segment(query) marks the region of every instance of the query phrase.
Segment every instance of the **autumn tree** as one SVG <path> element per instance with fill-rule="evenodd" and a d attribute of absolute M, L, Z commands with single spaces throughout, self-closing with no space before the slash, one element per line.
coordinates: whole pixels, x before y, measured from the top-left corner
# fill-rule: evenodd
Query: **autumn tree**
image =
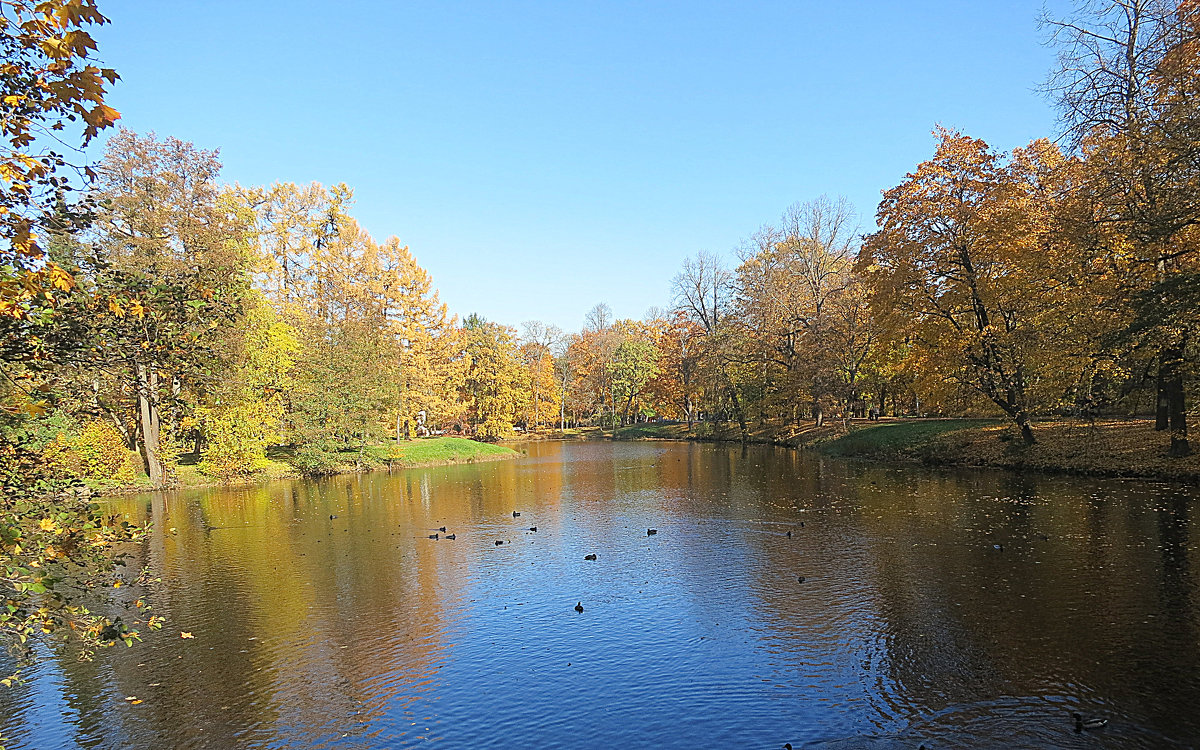
<path fill-rule="evenodd" d="M 53 316 L 58 299 L 75 285 L 70 273 L 45 256 L 48 234 L 81 228 L 87 224 L 87 208 L 71 198 L 79 183 L 72 183 L 71 173 L 91 177 L 89 166 L 72 164 L 55 146 L 77 136 L 80 147 L 87 145 L 101 130 L 113 124 L 120 115 L 103 101 L 108 87 L 119 79 L 114 70 L 96 66 L 91 59 L 97 47 L 88 29 L 108 23 L 93 0 L 1 0 L 0 5 L 0 47 L 4 51 L 0 69 L 0 132 L 5 144 L 0 156 L 0 324 L 11 320 L 46 321 Z"/>
<path fill-rule="evenodd" d="M 528 392 L 527 374 L 522 365 L 515 330 L 489 321 L 473 314 L 464 322 L 463 339 L 464 349 L 468 364 L 463 383 L 463 392 L 471 413 L 471 420 L 477 436 L 491 440 L 500 439 L 509 436 L 522 408 L 525 396 Z"/>
<path fill-rule="evenodd" d="M 562 338 L 562 330 L 553 324 L 547 324 L 540 321 L 527 321 L 522 325 L 523 331 L 521 348 L 523 362 L 527 370 L 530 385 L 529 404 L 531 412 L 526 426 L 536 431 L 541 424 L 543 410 L 549 415 L 560 408 L 554 363 L 554 350 Z"/>
<path fill-rule="evenodd" d="M 739 376 L 747 360 L 743 355 L 738 319 L 733 314 L 735 299 L 735 277 L 715 254 L 700 251 L 695 257 L 687 259 L 672 285 L 675 308 L 704 331 L 700 343 L 707 383 L 706 391 L 714 410 L 723 411 L 725 403 L 739 425 L 743 440 L 749 435 Z"/>
<path fill-rule="evenodd" d="M 1017 425 L 1025 441 L 1033 444 L 1032 415 L 1059 400 L 1078 362 L 1060 356 L 1071 351 L 1063 311 L 1074 309 L 1070 300 L 1077 291 L 1069 282 L 1075 248 L 1054 242 L 1053 222 L 1055 196 L 1062 194 L 1062 176 L 1069 166 L 1058 149 L 1043 141 L 1016 152 L 1007 164 L 982 141 L 939 129 L 936 153 L 897 187 L 886 192 L 878 212 L 879 231 L 868 237 L 857 266 L 871 293 L 875 310 L 892 339 L 912 341 L 910 366 L 975 389 L 1003 411 Z"/>
<path fill-rule="evenodd" d="M 1126 296 L 1131 305 L 1154 302 L 1153 307 L 1172 306 L 1169 297 L 1191 287 L 1176 276 L 1196 273 L 1197 225 L 1200 221 L 1200 182 L 1195 178 L 1200 162 L 1200 96 L 1200 11 L 1194 3 L 1171 0 L 1116 0 L 1083 3 L 1072 18 L 1043 18 L 1060 58 L 1046 86 L 1058 105 L 1069 141 L 1085 156 L 1092 178 L 1087 188 L 1097 202 L 1094 221 L 1117 229 L 1110 236 L 1124 246 L 1110 247 L 1108 255 L 1124 266 L 1116 270 L 1137 280 Z M 1171 431 L 1170 456 L 1183 456 L 1191 453 L 1187 437 L 1185 373 L 1195 331 L 1171 316 L 1161 325 L 1137 330 L 1138 335 L 1158 346 L 1156 429 Z M 1134 313 L 1144 323 L 1148 316 Z"/>
<path fill-rule="evenodd" d="M 620 408 L 622 424 L 630 424 L 632 412 L 646 394 L 648 384 L 659 372 L 659 354 L 653 329 L 649 325 L 630 320 L 616 322 L 611 331 L 616 343 L 609 366 L 611 370 L 609 375 L 614 399 L 614 411 Z"/>
<path fill-rule="evenodd" d="M 685 420 L 691 433 L 702 393 L 700 385 L 701 345 L 703 330 L 698 323 L 688 318 L 682 310 L 676 310 L 656 327 L 656 348 L 659 358 L 657 373 L 646 385 L 652 397 L 656 410 L 668 417 Z"/>
<path fill-rule="evenodd" d="M 818 426 L 823 423 L 826 406 L 833 401 L 847 406 L 857 398 L 855 382 L 859 365 L 869 351 L 871 341 L 867 315 L 854 315 L 862 306 L 851 271 L 856 249 L 855 214 L 845 199 L 824 197 L 788 208 L 778 227 L 764 226 L 741 251 L 742 261 L 736 276 L 738 318 L 747 329 L 746 339 L 753 344 L 767 390 L 774 390 L 783 404 L 790 404 L 793 412 L 800 403 L 807 403 Z M 779 369 L 779 376 L 769 375 Z"/>
<path fill-rule="evenodd" d="M 222 338 L 240 313 L 241 297 L 248 289 L 251 245 L 247 215 L 233 195 L 221 190 L 216 181 L 220 166 L 215 153 L 172 138 L 164 140 L 123 131 L 110 141 L 104 162 L 100 166 L 95 198 L 101 207 L 88 246 L 88 290 L 94 297 L 95 354 L 111 372 L 119 373 L 136 423 L 136 441 L 152 485 L 161 486 L 166 478 L 161 446 L 164 426 L 177 438 L 189 393 L 193 405 L 221 370 Z"/>

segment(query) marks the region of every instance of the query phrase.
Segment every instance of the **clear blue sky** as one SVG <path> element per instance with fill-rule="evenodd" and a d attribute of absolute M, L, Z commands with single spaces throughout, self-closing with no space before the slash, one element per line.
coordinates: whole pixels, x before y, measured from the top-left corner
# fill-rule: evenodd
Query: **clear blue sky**
<path fill-rule="evenodd" d="M 870 230 L 879 195 L 932 153 L 934 124 L 959 128 L 1004 150 L 1055 132 L 1055 113 L 1036 90 L 1053 60 L 1035 25 L 1042 0 L 737 3 L 733 2 L 324 2 L 100 0 L 112 23 L 98 34 L 101 57 L 123 76 L 110 98 L 128 128 L 178 137 L 221 152 L 227 182 L 345 182 L 356 190 L 355 216 L 378 240 L 394 234 L 408 244 L 456 314 L 478 313 L 511 326 L 535 318 L 578 330 L 589 307 L 606 300 L 618 317 L 641 317 L 649 305 L 668 305 L 670 282 L 685 257 L 699 250 L 726 252 L 789 205 L 824 193 L 847 195 Z"/>

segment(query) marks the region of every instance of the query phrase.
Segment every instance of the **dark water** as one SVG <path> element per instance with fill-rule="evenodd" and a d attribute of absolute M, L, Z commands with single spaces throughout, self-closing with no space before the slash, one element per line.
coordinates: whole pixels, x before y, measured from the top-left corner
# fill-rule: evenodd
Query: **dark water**
<path fill-rule="evenodd" d="M 520 461 L 132 498 L 116 503 L 126 513 L 152 516 L 157 527 L 144 552 L 161 579 L 152 596 L 168 626 L 132 649 L 113 647 L 89 664 L 50 656 L 20 690 L 0 692 L 0 725 L 12 748 L 384 748 L 432 745 L 450 748 L 780 748 L 784 742 L 817 748 L 1188 747 L 1200 745 L 1200 596 L 1194 563 L 1198 553 L 1195 490 L 1147 483 L 941 472 L 822 460 L 780 449 L 664 443 L 533 443 Z M 1068 715 L 1074 710 L 1110 719 L 1106 729 L 1076 735 Z M 457 540 L 425 538 L 443 524 Z"/>

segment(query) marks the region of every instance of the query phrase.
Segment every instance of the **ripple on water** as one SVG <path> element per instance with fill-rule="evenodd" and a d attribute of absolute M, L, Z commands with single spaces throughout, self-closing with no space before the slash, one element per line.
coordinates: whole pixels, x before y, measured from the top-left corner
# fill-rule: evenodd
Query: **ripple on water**
<path fill-rule="evenodd" d="M 820 747 L 1179 747 L 1200 745 L 1200 617 L 1189 559 L 1200 536 L 1187 493 L 1144 485 L 898 468 L 828 461 L 777 449 L 677 444 L 531 444 L 520 461 L 117 501 L 130 514 L 149 507 L 179 533 L 154 536 L 144 552 L 164 579 L 153 600 L 170 625 L 134 649 L 108 649 L 90 666 L 52 659 L 34 671 L 30 686 L 0 697 L 0 726 L 16 747 L 384 748 L 439 743 L 446 747 Z M 1076 735 L 1068 717 L 1072 709 L 1112 719 L 1105 731 Z M 427 539 L 441 525 L 457 540 Z"/>

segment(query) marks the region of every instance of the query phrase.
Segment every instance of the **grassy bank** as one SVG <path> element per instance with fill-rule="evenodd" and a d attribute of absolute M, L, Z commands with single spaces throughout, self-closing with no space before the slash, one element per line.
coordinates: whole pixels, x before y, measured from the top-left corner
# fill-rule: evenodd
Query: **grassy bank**
<path fill-rule="evenodd" d="M 1038 443 L 1026 446 L 1013 426 L 1001 422 L 971 424 L 962 419 L 960 427 L 922 434 L 920 430 L 908 430 L 887 434 L 890 425 L 862 429 L 818 447 L 828 454 L 887 458 L 892 457 L 910 458 L 930 464 L 994 467 L 1023 471 L 1163 479 L 1193 483 L 1200 481 L 1200 454 L 1184 458 L 1168 458 L 1169 433 L 1153 430 L 1153 420 L 1127 419 L 1090 422 L 1062 420 L 1037 424 L 1034 429 Z M 881 447 L 875 450 L 869 448 L 873 442 Z"/>
<path fill-rule="evenodd" d="M 1001 468 L 1022 471 L 1163 479 L 1193 483 L 1200 482 L 1200 453 L 1183 459 L 1166 458 L 1169 434 L 1155 431 L 1151 420 L 1132 419 L 1091 422 L 1060 420 L 1035 424 L 1036 445 L 1026 447 L 1015 428 L 1005 421 L 993 419 L 895 419 L 878 422 L 853 421 L 848 432 L 840 420 L 818 427 L 757 425 L 750 430 L 748 442 L 777 444 L 814 450 L 825 455 L 891 461 L 915 461 L 927 464 Z M 615 439 L 630 440 L 656 439 L 738 441 L 741 437 L 736 425 L 696 424 L 690 434 L 683 424 L 652 423 L 618 429 Z"/>
<path fill-rule="evenodd" d="M 177 486 L 190 487 L 255 483 L 307 476 L 323 476 L 379 470 L 412 468 L 484 462 L 514 458 L 520 454 L 510 448 L 457 437 L 439 437 L 405 442 L 399 445 L 388 443 L 335 451 L 322 450 L 311 445 L 295 449 L 279 447 L 270 452 L 265 466 L 252 474 L 226 477 L 214 476 L 200 471 L 194 457 L 184 456 L 174 470 Z M 128 491 L 139 491 L 146 488 L 134 485 L 124 489 Z"/>

